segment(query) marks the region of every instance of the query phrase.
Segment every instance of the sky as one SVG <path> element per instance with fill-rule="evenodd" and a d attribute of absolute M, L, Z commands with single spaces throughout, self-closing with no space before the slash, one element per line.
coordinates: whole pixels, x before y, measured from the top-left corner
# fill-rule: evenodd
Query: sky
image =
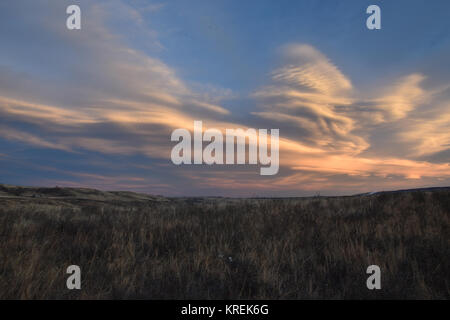
<path fill-rule="evenodd" d="M 315 0 L 291 1 L 227 1 L 65 0 L 17 0 L 0 2 L 0 183 L 31 186 L 85 187 L 106 190 L 125 190 L 170 196 L 275 196 L 345 195 L 376 191 L 450 185 L 450 1 Z M 170 158 L 172 148 L 171 133 L 179 127 L 192 131 L 194 120 L 201 120 L 205 128 L 231 129 L 235 128 L 280 129 L 280 167 L 277 175 L 260 176 L 260 165 L 174 165 Z M 368 30 L 366 9 L 371 3 L 381 7 L 381 30 Z M 68 30 L 66 8 L 74 3 L 81 8 L 81 30 Z"/>

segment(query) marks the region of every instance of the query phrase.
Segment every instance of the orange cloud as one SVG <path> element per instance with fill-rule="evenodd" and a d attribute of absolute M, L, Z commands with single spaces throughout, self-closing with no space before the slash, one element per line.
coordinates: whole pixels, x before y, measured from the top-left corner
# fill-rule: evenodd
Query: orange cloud
<path fill-rule="evenodd" d="M 69 77 L 67 85 L 59 87 L 63 96 L 73 98 L 70 102 L 56 99 L 50 94 L 37 97 L 19 88 L 15 94 L 3 92 L 0 96 L 0 113 L 6 124 L 0 128 L 0 138 L 23 142 L 40 147 L 76 152 L 80 149 L 104 153 L 125 155 L 140 154 L 170 162 L 170 131 L 177 128 L 192 129 L 194 120 L 203 120 L 204 129 L 213 128 L 221 130 L 254 127 L 280 130 L 280 175 L 269 178 L 259 177 L 256 169 L 237 167 L 229 168 L 213 167 L 203 174 L 188 166 L 176 171 L 180 176 L 205 189 L 213 187 L 241 191 L 255 190 L 319 190 L 325 188 L 359 188 L 370 176 L 384 181 L 379 185 L 392 186 L 396 184 L 389 180 L 393 175 L 409 186 L 424 178 L 450 178 L 449 163 L 431 163 L 416 158 L 446 150 L 450 145 L 450 104 L 443 102 L 436 112 L 420 118 L 420 107 L 425 104 L 433 104 L 436 92 L 425 88 L 426 76 L 415 72 L 405 76 L 377 91 L 379 96 L 357 91 L 350 78 L 327 56 L 312 46 L 304 44 L 291 44 L 282 49 L 282 64 L 272 72 L 268 84 L 251 94 L 260 108 L 248 115 L 243 114 L 239 120 L 221 105 L 221 94 L 213 88 L 203 94 L 181 79 L 175 70 L 161 60 L 127 46 L 121 37 L 108 30 L 106 20 L 112 9 L 107 4 L 97 6 L 91 11 L 94 18 L 86 21 L 86 27 L 90 32 L 71 34 L 70 39 L 73 51 L 86 59 L 76 72 L 80 79 Z M 177 189 L 172 185 L 140 177 L 123 175 L 114 177 L 81 173 L 68 174 L 91 186 L 137 188 L 154 187 Z M 385 143 L 400 151 L 393 155 L 380 154 L 382 150 L 374 150 L 373 137 L 386 128 L 394 130 L 392 136 Z M 129 8 L 125 12 L 128 19 L 137 21 L 137 26 L 142 32 L 142 18 L 137 11 Z M 59 35 L 60 29 L 48 21 L 47 26 Z M 32 92 L 44 87 L 52 88 L 60 84 L 48 82 Z M 148 37 L 159 47 L 154 33 L 148 32 Z M 70 181 L 60 180 L 60 184 L 71 185 Z M 27 126 L 14 127 L 16 122 Z M 348 180 L 336 180 L 343 176 Z"/>

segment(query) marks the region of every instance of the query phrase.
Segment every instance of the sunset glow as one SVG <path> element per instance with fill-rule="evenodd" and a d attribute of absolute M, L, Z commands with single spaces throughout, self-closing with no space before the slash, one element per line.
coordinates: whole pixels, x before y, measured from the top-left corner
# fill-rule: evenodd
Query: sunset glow
<path fill-rule="evenodd" d="M 0 5 L 0 35 L 2 39 L 0 54 L 0 176 L 3 184 L 92 187 L 107 190 L 126 190 L 167 195 L 271 196 L 338 195 L 384 190 L 450 185 L 450 34 L 449 5 L 442 9 L 442 19 L 427 20 L 425 2 L 413 1 L 407 10 L 393 2 L 385 2 L 386 13 L 382 30 L 368 31 L 361 19 L 353 18 L 368 7 L 368 1 L 345 1 L 320 11 L 315 1 L 303 1 L 294 8 L 282 8 L 278 2 L 243 4 L 239 11 L 232 8 L 240 2 L 229 1 L 214 5 L 207 1 L 176 1 L 152 3 L 145 1 L 76 1 L 83 9 L 83 28 L 76 31 L 67 30 L 63 22 L 68 1 L 6 1 Z M 260 176 L 257 165 L 211 166 L 174 166 L 169 157 L 174 144 L 169 136 L 176 127 L 192 131 L 195 120 L 203 121 L 204 127 L 220 129 L 277 128 L 280 134 L 279 173 L 273 176 Z M 424 12 L 424 22 L 419 27 L 411 26 L 406 11 Z"/>

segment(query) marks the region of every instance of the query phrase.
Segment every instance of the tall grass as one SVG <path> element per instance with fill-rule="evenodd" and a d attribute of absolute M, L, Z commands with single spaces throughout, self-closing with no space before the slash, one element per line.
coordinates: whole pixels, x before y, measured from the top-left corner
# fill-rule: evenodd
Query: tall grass
<path fill-rule="evenodd" d="M 443 190 L 430 192 L 386 193 L 371 196 L 295 199 L 204 199 L 196 201 L 176 199 L 168 202 L 112 202 L 39 199 L 0 199 L 0 299 L 254 299 L 297 299 L 301 298 L 350 299 L 410 298 L 415 299 L 450 299 L 450 229 L 450 191 Z M 82 290 L 66 289 L 66 267 L 74 263 L 82 268 Z M 380 265 L 382 289 L 370 291 L 366 287 L 366 267 L 373 264 Z"/>

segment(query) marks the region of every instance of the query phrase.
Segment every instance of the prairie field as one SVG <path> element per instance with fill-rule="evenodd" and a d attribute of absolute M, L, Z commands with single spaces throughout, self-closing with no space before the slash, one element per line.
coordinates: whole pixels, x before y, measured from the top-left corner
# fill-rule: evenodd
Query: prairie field
<path fill-rule="evenodd" d="M 0 185 L 0 299 L 407 299 L 450 299 L 450 188 L 441 188 L 380 193 L 343 197 L 274 198 L 235 199 L 231 198 L 168 198 L 124 192 L 105 192 L 87 189 L 63 188 L 28 188 Z M 77 264 L 81 269 L 81 290 L 68 290 L 66 267 Z M 368 265 L 378 265 L 381 270 L 381 290 L 367 290 Z"/>

